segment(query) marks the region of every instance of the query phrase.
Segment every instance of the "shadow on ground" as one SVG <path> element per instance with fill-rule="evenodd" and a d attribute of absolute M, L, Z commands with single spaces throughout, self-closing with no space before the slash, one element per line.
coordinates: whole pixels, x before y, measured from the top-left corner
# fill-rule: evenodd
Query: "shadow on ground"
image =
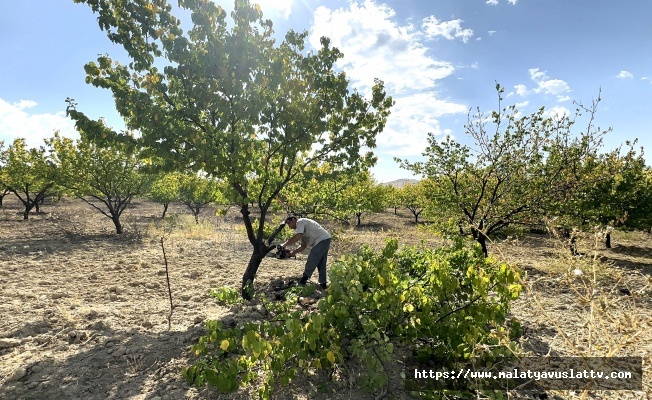
<path fill-rule="evenodd" d="M 612 248 L 604 250 L 602 256 L 603 260 L 620 268 L 624 268 L 637 271 L 647 275 L 652 275 L 652 249 L 645 247 L 633 245 L 617 245 Z"/>
<path fill-rule="evenodd" d="M 197 388 L 187 383 L 181 375 L 181 369 L 191 365 L 193 358 L 190 349 L 206 331 L 203 322 L 191 326 L 185 331 L 148 332 L 139 329 L 115 330 L 104 325 L 101 320 L 90 321 L 85 330 L 78 330 L 54 328 L 46 319 L 42 321 L 31 322 L 9 333 L 2 334 L 21 341 L 21 347 L 0 350 L 0 356 L 7 360 L 10 351 L 21 351 L 23 346 L 29 347 L 29 351 L 40 351 L 40 361 L 21 363 L 0 387 L 0 399 L 31 400 L 44 399 L 71 400 L 140 399 L 144 400 L 221 398 L 226 399 L 250 399 L 252 395 L 244 389 L 234 393 L 222 394 L 212 387 Z M 331 393 L 316 394 L 314 385 L 292 385 L 288 387 L 277 387 L 276 393 L 287 399 L 308 398 L 325 399 L 342 397 Z M 234 306 L 228 314 L 219 319 L 225 327 L 232 328 L 255 317 L 256 303 L 252 302 L 245 307 Z M 73 350 L 72 356 L 64 357 L 63 352 Z"/>
<path fill-rule="evenodd" d="M 634 257 L 638 257 L 652 259 L 652 249 L 648 247 L 639 246 L 635 245 L 625 245 L 617 244 L 609 250 L 614 253 Z"/>
<path fill-rule="evenodd" d="M 174 331 L 158 333 L 148 333 L 135 330 L 127 331 L 116 331 L 109 329 L 90 331 L 84 331 L 86 340 L 77 344 L 70 344 L 65 342 L 72 340 L 75 331 L 61 333 L 50 342 L 43 344 L 43 351 L 52 353 L 53 347 L 57 348 L 79 346 L 75 354 L 63 359 L 54 356 L 46 357 L 41 361 L 19 367 L 12 377 L 0 389 L 0 399 L 114 399 L 137 398 L 149 399 L 158 397 L 183 398 L 188 390 L 194 390 L 181 381 L 180 368 L 184 366 L 188 353 L 187 349 L 200 335 L 202 330 L 201 326 L 196 326 L 186 331 Z"/>

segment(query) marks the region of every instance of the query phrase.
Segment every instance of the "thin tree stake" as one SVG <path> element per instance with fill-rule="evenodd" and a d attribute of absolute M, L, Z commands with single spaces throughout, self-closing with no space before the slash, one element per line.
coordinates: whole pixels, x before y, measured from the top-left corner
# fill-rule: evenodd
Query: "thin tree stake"
<path fill-rule="evenodd" d="M 166 277 L 167 283 L 168 293 L 169 295 L 170 309 L 169 313 L 167 317 L 168 323 L 168 331 L 171 330 L 171 320 L 173 312 L 173 302 L 170 282 L 169 273 L 168 262 L 164 245 L 165 236 L 162 236 L 160 242 L 160 244 L 162 249 L 165 266 Z"/>

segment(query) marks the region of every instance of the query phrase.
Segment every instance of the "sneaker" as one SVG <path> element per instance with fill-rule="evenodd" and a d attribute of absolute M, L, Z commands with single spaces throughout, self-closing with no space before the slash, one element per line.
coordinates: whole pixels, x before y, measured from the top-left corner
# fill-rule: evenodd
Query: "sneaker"
<path fill-rule="evenodd" d="M 300 286 L 305 286 L 307 284 L 308 280 L 307 278 L 303 277 L 302 277 L 298 284 Z"/>
<path fill-rule="evenodd" d="M 321 288 L 322 289 L 326 290 L 328 287 L 327 283 L 320 283 L 319 285 Z"/>

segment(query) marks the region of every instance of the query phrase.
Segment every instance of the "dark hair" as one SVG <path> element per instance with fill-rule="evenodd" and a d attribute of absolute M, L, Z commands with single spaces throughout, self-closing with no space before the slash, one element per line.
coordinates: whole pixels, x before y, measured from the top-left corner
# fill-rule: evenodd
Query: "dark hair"
<path fill-rule="evenodd" d="M 288 222 L 293 219 L 297 219 L 297 216 L 293 214 L 291 214 L 286 217 L 285 222 Z"/>

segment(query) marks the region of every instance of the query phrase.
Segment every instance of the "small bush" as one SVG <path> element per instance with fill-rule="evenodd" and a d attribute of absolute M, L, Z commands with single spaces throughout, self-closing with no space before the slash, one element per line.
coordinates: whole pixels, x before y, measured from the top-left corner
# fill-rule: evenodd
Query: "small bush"
<path fill-rule="evenodd" d="M 330 268 L 331 286 L 318 304 L 318 311 L 308 312 L 296 307 L 296 293 L 290 293 L 285 302 L 273 304 L 262 298 L 271 320 L 258 324 L 250 323 L 226 330 L 219 321 L 208 321 L 207 332 L 192 349 L 198 359 L 182 372 L 189 382 L 199 385 L 210 384 L 225 392 L 232 391 L 243 385 L 258 384 L 260 398 L 268 398 L 276 383 L 288 384 L 300 373 L 323 369 L 346 368 L 348 360 L 355 359 L 365 367 L 358 381 L 367 392 L 377 393 L 384 390 L 390 379 L 386 368 L 393 360 L 394 349 L 401 347 L 410 350 L 423 361 L 431 358 L 452 360 L 489 359 L 511 354 L 516 345 L 510 341 L 510 330 L 506 328 L 509 305 L 520 293 L 519 272 L 511 266 L 483 256 L 479 247 L 468 247 L 460 239 L 451 246 L 437 249 L 399 248 L 396 240 L 388 240 L 386 247 L 377 253 L 365 246 L 357 254 L 335 261 Z"/>
<path fill-rule="evenodd" d="M 242 303 L 244 301 L 240 292 L 240 291 L 235 289 L 228 286 L 223 287 L 210 290 L 210 296 L 215 298 L 220 305 L 230 305 Z"/>

